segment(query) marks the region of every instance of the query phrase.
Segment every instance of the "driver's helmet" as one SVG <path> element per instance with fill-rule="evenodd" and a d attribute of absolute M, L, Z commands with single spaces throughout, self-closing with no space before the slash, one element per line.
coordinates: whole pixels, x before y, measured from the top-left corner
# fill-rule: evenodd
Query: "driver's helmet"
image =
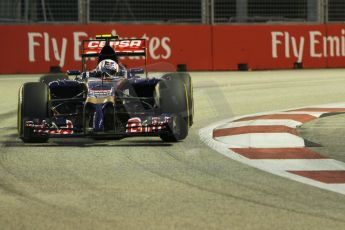
<path fill-rule="evenodd" d="M 106 60 L 103 60 L 97 65 L 96 70 L 99 75 L 103 77 L 110 78 L 115 77 L 119 71 L 119 67 L 118 62 L 117 64 L 114 60 L 108 59 L 104 59 Z"/>

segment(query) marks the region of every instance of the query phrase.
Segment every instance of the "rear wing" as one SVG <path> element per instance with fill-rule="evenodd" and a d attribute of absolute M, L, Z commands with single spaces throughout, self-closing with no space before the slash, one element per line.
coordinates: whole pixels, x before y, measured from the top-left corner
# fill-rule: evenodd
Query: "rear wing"
<path fill-rule="evenodd" d="M 99 57 L 103 47 L 108 45 L 114 50 L 117 57 L 126 56 L 144 56 L 146 77 L 147 77 L 147 71 L 146 67 L 147 63 L 147 52 L 146 39 L 121 39 L 120 40 L 118 36 L 114 36 L 110 34 L 105 34 L 101 35 L 96 35 L 96 39 L 84 40 L 82 44 L 82 72 L 86 71 L 86 62 L 85 57 Z"/>
<path fill-rule="evenodd" d="M 146 40 L 144 39 L 118 39 L 118 37 L 113 36 L 111 37 L 102 37 L 91 40 L 85 40 L 83 41 L 82 50 L 82 57 L 98 57 L 103 47 L 108 44 L 109 46 L 113 48 L 117 56 L 145 56 L 146 58 Z"/>

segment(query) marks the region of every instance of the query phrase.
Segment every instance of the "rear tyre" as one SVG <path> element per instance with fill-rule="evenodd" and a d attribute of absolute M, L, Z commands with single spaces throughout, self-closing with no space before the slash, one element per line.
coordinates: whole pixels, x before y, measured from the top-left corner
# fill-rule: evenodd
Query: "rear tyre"
<path fill-rule="evenodd" d="M 189 112 L 186 86 L 183 82 L 179 81 L 163 80 L 157 84 L 156 91 L 157 102 L 162 114 L 164 113 L 172 115 L 172 121 L 169 127 L 169 132 L 163 133 L 159 136 L 163 141 L 170 142 L 176 142 L 184 139 L 187 137 L 189 128 L 188 123 Z"/>
<path fill-rule="evenodd" d="M 192 80 L 189 73 L 182 72 L 179 72 L 175 73 L 169 73 L 162 76 L 163 79 L 168 80 L 176 80 L 181 81 L 185 84 L 187 92 L 188 106 L 190 113 L 188 119 L 188 125 L 191 126 L 193 125 L 194 111 L 194 106 L 193 91 L 193 87 Z"/>
<path fill-rule="evenodd" d="M 53 81 L 62 80 L 68 80 L 68 76 L 66 74 L 60 73 L 62 74 L 52 74 L 44 75 L 40 77 L 39 82 L 43 83 L 47 85 L 51 82 Z"/>
<path fill-rule="evenodd" d="M 20 138 L 23 142 L 36 143 L 42 143 L 48 141 L 48 135 L 44 136 L 32 135 L 31 130 L 25 127 L 25 122 L 28 121 L 37 120 L 41 121 L 48 118 L 48 96 L 49 94 L 48 87 L 46 84 L 38 82 L 29 82 L 31 83 L 26 83 L 21 87 L 19 92 L 18 111 L 18 117 L 17 121 L 18 133 Z"/>

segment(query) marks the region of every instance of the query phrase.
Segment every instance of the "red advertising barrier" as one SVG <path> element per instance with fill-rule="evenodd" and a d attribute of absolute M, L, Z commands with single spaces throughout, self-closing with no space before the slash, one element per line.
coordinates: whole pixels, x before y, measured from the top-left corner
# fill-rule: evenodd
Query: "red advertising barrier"
<path fill-rule="evenodd" d="M 327 58 L 327 67 L 345 67 L 345 24 L 341 24 L 337 25 L 328 25 L 327 28 L 327 35 L 325 36 L 324 34 L 319 36 L 321 37 L 322 36 L 322 44 L 326 44 L 323 46 L 326 47 L 325 51 L 321 53 L 321 56 Z"/>
<path fill-rule="evenodd" d="M 296 63 L 302 63 L 303 68 L 345 67 L 345 25 L 333 25 L 273 25 L 269 26 L 265 25 L 247 26 L 214 26 L 213 31 L 213 66 L 215 70 L 234 70 L 238 68 L 238 64 L 244 63 L 247 64 L 249 69 L 286 69 L 293 68 Z"/>
<path fill-rule="evenodd" d="M 72 69 L 80 69 L 81 65 L 80 48 L 81 41 L 85 39 L 94 38 L 96 34 L 102 34 L 107 33 L 118 34 L 123 38 L 147 38 L 148 56 L 148 64 L 163 63 L 170 63 L 174 66 L 181 64 L 185 64 L 189 70 L 237 70 L 242 63 L 250 69 L 290 69 L 295 67 L 297 62 L 307 68 L 345 67 L 345 25 L 340 24 L 302 25 L 217 25 L 213 26 L 201 25 L 143 25 L 93 24 L 91 25 L 35 25 L 31 26 L 17 25 L 0 26 L 1 32 L 0 42 L 2 54 L 0 58 L 0 73 L 44 73 L 49 71 L 50 66 L 61 66 L 63 70 Z M 141 66 L 145 63 L 141 57 L 128 57 L 121 61 L 129 67 Z"/>
<path fill-rule="evenodd" d="M 45 25 L 23 26 L 0 26 L 1 33 L 0 42 L 1 46 L 0 69 L 0 73 L 44 73 L 49 71 L 50 66 L 61 66 L 63 70 L 74 69 L 80 69 L 81 65 L 80 48 L 82 40 L 93 38 L 98 34 L 103 34 L 107 33 L 118 34 L 123 38 L 146 38 L 148 47 L 148 64 L 163 62 L 171 63 L 175 66 L 178 64 L 186 64 L 189 70 L 212 70 L 211 39 L 210 26 L 177 26 L 171 25 L 167 26 L 155 25 L 116 25 L 108 24 L 106 25 Z M 136 57 L 128 57 L 121 61 L 129 67 L 142 66 L 144 63 L 143 59 Z"/>
<path fill-rule="evenodd" d="M 273 25 L 269 26 L 265 25 L 259 26 L 214 26 L 213 31 L 213 67 L 217 70 L 236 70 L 239 64 L 243 63 L 247 64 L 249 69 L 288 69 L 293 67 L 295 62 L 302 62 L 304 68 L 315 68 L 326 67 L 327 59 L 317 55 L 322 51 L 322 45 L 319 44 L 320 34 L 325 34 L 325 26 L 321 25 L 310 26 L 304 25 Z"/>

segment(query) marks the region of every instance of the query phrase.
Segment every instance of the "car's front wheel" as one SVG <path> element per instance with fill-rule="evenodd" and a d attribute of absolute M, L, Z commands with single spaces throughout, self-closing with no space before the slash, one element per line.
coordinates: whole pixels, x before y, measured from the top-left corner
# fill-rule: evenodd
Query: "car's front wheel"
<path fill-rule="evenodd" d="M 169 132 L 163 133 L 160 136 L 163 141 L 172 142 L 176 142 L 184 139 L 187 137 L 189 128 L 188 123 L 188 118 L 190 113 L 188 105 L 187 92 L 186 85 L 181 81 L 163 80 L 157 84 L 156 89 L 156 94 L 158 106 L 162 114 L 169 114 L 172 118 L 169 127 Z"/>
<path fill-rule="evenodd" d="M 33 135 L 30 130 L 25 126 L 25 122 L 28 121 L 38 120 L 41 121 L 48 118 L 48 98 L 49 92 L 48 87 L 46 84 L 38 82 L 29 82 L 31 83 L 26 83 L 21 87 L 19 92 L 17 125 L 19 137 L 25 142 L 37 142 L 39 143 L 48 141 L 48 135 Z"/>

